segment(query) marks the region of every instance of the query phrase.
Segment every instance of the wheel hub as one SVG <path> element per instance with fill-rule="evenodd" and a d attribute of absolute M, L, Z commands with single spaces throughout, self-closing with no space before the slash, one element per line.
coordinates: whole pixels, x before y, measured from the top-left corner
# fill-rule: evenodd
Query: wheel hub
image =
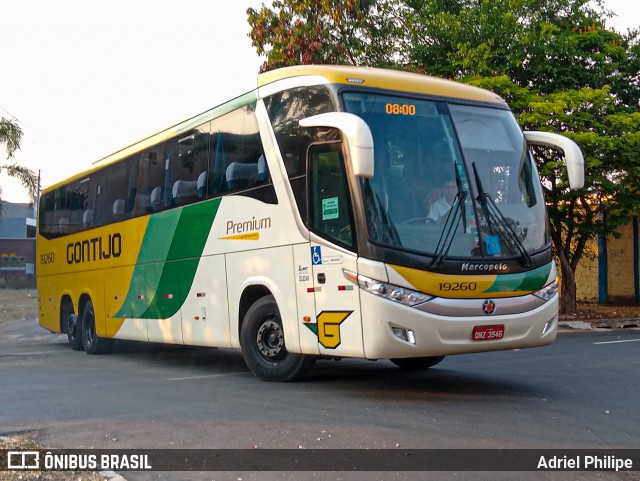
<path fill-rule="evenodd" d="M 284 349 L 284 338 L 281 326 L 275 320 L 266 320 L 260 327 L 257 333 L 257 345 L 261 354 L 267 358 L 272 359 L 280 354 Z"/>

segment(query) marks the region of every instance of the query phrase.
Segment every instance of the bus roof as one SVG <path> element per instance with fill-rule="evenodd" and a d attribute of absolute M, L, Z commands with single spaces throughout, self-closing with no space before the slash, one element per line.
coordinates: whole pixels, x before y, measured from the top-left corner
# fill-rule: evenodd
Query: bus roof
<path fill-rule="evenodd" d="M 505 106 L 505 101 L 495 93 L 476 87 L 445 79 L 405 71 L 368 67 L 328 65 L 299 65 L 272 70 L 261 74 L 258 78 L 258 87 L 262 87 L 272 83 L 297 77 L 313 76 L 325 79 L 327 83 L 334 83 L 350 85 L 355 85 L 433 95 L 437 96 L 491 103 Z"/>

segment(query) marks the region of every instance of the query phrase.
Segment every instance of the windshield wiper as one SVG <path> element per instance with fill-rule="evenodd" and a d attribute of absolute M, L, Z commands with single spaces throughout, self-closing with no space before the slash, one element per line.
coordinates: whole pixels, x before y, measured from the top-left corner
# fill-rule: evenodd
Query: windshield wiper
<path fill-rule="evenodd" d="M 459 190 L 455 197 L 446 219 L 436 248 L 435 257 L 430 268 L 436 268 L 440 267 L 447 257 L 455 236 L 456 229 L 462 217 L 463 224 L 467 225 L 464 218 L 465 208 L 464 206 L 467 192 Z"/>
<path fill-rule="evenodd" d="M 367 178 L 363 183 L 365 199 L 369 199 L 369 202 L 365 202 L 369 212 L 369 218 L 373 221 L 369 223 L 369 228 L 376 239 L 382 242 L 387 242 L 393 245 L 401 246 L 401 242 L 400 237 L 394 225 L 389 218 L 387 211 L 382 206 L 377 194 L 374 194 Z M 387 228 L 379 229 L 379 225 Z"/>
<path fill-rule="evenodd" d="M 459 163 L 455 162 L 454 168 L 455 174 L 455 179 L 458 191 L 447 216 L 436 250 L 436 255 L 431 265 L 432 268 L 436 268 L 442 265 L 447 257 L 455 235 L 456 227 L 461 219 L 464 233 L 467 231 L 466 202 L 467 191 L 463 190 L 463 185 L 461 171 L 462 167 Z"/>
<path fill-rule="evenodd" d="M 476 199 L 480 204 L 483 210 L 490 234 L 493 235 L 497 231 L 499 238 L 504 240 L 509 246 L 511 251 L 519 251 L 525 267 L 531 267 L 533 261 L 521 241 L 509 222 L 504 216 L 488 193 L 484 191 L 476 166 L 474 161 L 472 165 L 478 191 L 478 195 Z"/>

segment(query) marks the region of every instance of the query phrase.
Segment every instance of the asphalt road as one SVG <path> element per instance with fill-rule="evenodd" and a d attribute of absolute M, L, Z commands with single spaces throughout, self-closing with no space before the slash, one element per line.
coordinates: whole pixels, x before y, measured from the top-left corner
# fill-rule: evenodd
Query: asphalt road
<path fill-rule="evenodd" d="M 401 448 L 590 448 L 640 448 L 640 330 L 629 329 L 608 331 L 561 333 L 554 345 L 537 349 L 449 357 L 436 367 L 421 373 L 403 372 L 387 361 L 370 362 L 361 360 L 319 361 L 303 381 L 295 383 L 263 383 L 246 370 L 239 351 L 201 349 L 122 343 L 109 355 L 91 356 L 70 350 L 64 336 L 50 334 L 28 321 L 6 323 L 0 332 L 0 435 L 29 431 L 37 432 L 37 439 L 49 448 L 241 448 Z M 122 473 L 129 480 L 170 479 L 343 479 L 347 480 L 406 479 L 611 479 L 627 481 L 640 479 L 639 473 L 472 473 L 404 473 L 276 472 L 140 473 Z"/>

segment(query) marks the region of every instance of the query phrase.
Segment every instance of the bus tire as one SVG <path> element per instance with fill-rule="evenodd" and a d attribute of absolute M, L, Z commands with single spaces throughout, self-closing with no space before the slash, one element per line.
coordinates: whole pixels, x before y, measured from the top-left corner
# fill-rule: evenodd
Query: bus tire
<path fill-rule="evenodd" d="M 416 371 L 425 370 L 434 366 L 442 361 L 446 356 L 434 356 L 432 357 L 404 358 L 390 359 L 390 361 L 399 367 L 405 370 Z"/>
<path fill-rule="evenodd" d="M 273 296 L 269 295 L 257 300 L 248 310 L 243 320 L 240 335 L 240 339 L 243 357 L 247 366 L 256 376 L 265 381 L 283 382 L 296 380 L 303 376 L 313 365 L 315 358 L 305 355 L 289 353 L 286 349 L 282 322 L 277 304 Z"/>
<path fill-rule="evenodd" d="M 96 355 L 106 353 L 109 349 L 111 342 L 110 340 L 98 337 L 96 333 L 95 320 L 95 311 L 91 300 L 88 300 L 85 304 L 82 315 L 81 327 L 82 333 L 82 342 L 84 349 L 87 354 Z"/>
<path fill-rule="evenodd" d="M 79 320 L 75 314 L 72 302 L 68 297 L 64 297 L 61 301 L 60 313 L 61 323 L 61 331 L 67 333 L 68 342 L 72 350 L 79 351 L 83 351 L 81 328 Z"/>
<path fill-rule="evenodd" d="M 68 314 L 65 314 L 67 325 L 66 327 L 68 340 L 70 346 L 72 350 L 79 351 L 85 350 L 84 349 L 81 330 L 81 324 L 76 315 L 72 312 Z"/>

